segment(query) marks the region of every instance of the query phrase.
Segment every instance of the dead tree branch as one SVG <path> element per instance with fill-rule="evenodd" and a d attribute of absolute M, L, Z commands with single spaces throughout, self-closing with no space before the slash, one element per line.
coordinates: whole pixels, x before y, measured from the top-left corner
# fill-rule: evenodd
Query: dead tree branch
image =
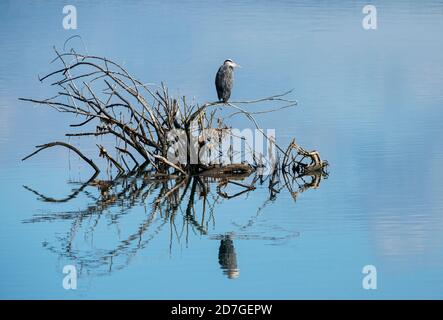
<path fill-rule="evenodd" d="M 101 137 L 114 139 L 116 144 L 107 148 L 99 144 L 99 156 L 108 159 L 109 167 L 117 168 L 119 175 L 130 172 L 134 173 L 141 169 L 165 175 L 178 173 L 185 176 L 200 175 L 207 171 L 208 176 L 216 174 L 225 175 L 246 174 L 266 165 L 260 160 L 264 156 L 251 151 L 256 163 L 207 164 L 203 163 L 191 163 L 191 150 L 196 149 L 199 157 L 204 154 L 210 159 L 225 156 L 220 150 L 223 137 L 235 137 L 224 120 L 236 115 L 244 115 L 280 153 L 284 160 L 280 165 L 269 163 L 272 168 L 292 168 L 296 171 L 305 172 L 322 169 L 327 163 L 321 161 L 317 151 L 308 152 L 293 143 L 286 149 L 278 145 L 274 138 L 266 135 L 253 115 L 272 112 L 296 106 L 298 101 L 289 98 L 292 90 L 279 94 L 257 99 L 224 103 L 220 101 L 208 102 L 201 105 L 189 104 L 185 96 L 178 99 L 171 96 L 165 84 L 158 86 L 148 85 L 132 76 L 127 70 L 117 63 L 102 57 L 71 52 L 59 52 L 54 48 L 56 56 L 53 61 L 61 64 L 60 68 L 38 79 L 42 82 L 51 78 L 51 85 L 57 88 L 57 94 L 47 99 L 20 98 L 20 100 L 48 106 L 59 112 L 75 115 L 76 123 L 69 125 L 78 132 L 65 133 L 67 137 L 90 138 Z M 53 142 L 40 146 L 39 150 L 24 158 L 24 160 L 45 149 L 57 145 L 66 147 L 74 151 L 98 173 L 98 168 L 93 161 L 82 154 L 79 150 L 64 142 Z M 185 153 L 186 161 L 174 161 L 169 157 L 175 141 Z M 208 113 L 208 107 L 226 106 L 237 110 L 224 119 L 219 116 L 217 108 Z M 242 105 L 273 103 L 277 105 L 262 111 L 249 112 Z M 186 142 L 170 140 L 176 130 L 182 131 Z M 106 150 L 117 150 L 117 158 L 112 157 Z M 130 168 L 127 162 L 130 157 L 135 167 Z M 197 134 L 197 142 L 191 142 L 191 138 Z M 311 163 L 304 163 L 304 159 L 310 159 Z"/>

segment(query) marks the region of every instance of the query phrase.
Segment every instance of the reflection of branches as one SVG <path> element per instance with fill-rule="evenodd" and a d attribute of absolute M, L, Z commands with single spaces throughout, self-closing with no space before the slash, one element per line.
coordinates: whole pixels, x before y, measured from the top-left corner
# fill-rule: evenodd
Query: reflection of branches
<path fill-rule="evenodd" d="M 80 187 L 72 191 L 72 193 L 64 198 L 60 199 L 56 199 L 51 197 L 47 197 L 44 195 L 27 186 L 23 186 L 24 188 L 38 196 L 42 201 L 47 202 L 60 203 L 67 202 L 77 197 L 77 195 L 83 191 L 90 183 L 92 183 L 97 176 L 97 174 L 94 174 L 86 183 L 82 183 Z"/>
<path fill-rule="evenodd" d="M 225 201 L 256 190 L 258 184 L 264 185 L 269 184 L 270 196 L 267 202 L 272 201 L 278 192 L 285 188 L 292 191 L 298 185 L 297 192 L 302 192 L 310 188 L 317 188 L 324 174 L 321 170 L 312 175 L 312 181 L 303 184 L 304 179 L 289 185 L 289 178 L 279 174 L 265 177 L 254 175 L 235 180 L 234 177 L 219 179 L 213 177 L 195 176 L 187 178 L 181 176 L 171 177 L 158 175 L 154 176 L 140 172 L 131 177 L 121 176 L 111 181 L 97 180 L 91 179 L 82 185 L 69 196 L 60 200 L 46 196 L 28 187 L 24 187 L 37 195 L 41 201 L 54 203 L 67 202 L 82 195 L 94 200 L 86 208 L 79 210 L 39 214 L 23 222 L 28 223 L 36 223 L 50 221 L 69 221 L 71 226 L 66 235 L 59 238 L 59 245 L 45 247 L 63 257 L 76 261 L 86 272 L 101 274 L 122 268 L 130 262 L 131 258 L 148 245 L 151 240 L 158 234 L 165 224 L 170 224 L 170 250 L 175 239 L 179 242 L 184 235 L 187 243 L 190 232 L 206 235 L 209 221 L 214 221 L 214 210 L 221 199 Z M 93 236 L 104 217 L 109 225 L 119 226 L 135 206 L 144 205 L 147 201 L 151 206 L 134 232 L 130 233 L 107 249 L 96 249 L 92 241 L 89 249 L 78 248 L 79 235 L 83 234 L 85 240 L 93 241 Z M 252 226 L 263 208 L 259 208 L 256 215 L 245 225 L 239 229 L 243 232 Z M 227 192 L 221 190 L 231 186 L 242 190 L 229 196 Z M 92 197 L 91 188 L 97 190 L 97 197 Z M 303 176 L 296 179 L 308 178 Z"/>
<path fill-rule="evenodd" d="M 217 192 L 222 198 L 227 199 L 231 199 L 239 196 L 255 189 L 255 186 L 251 185 L 247 185 L 234 181 L 228 179 L 224 179 L 218 184 L 217 191 Z M 229 195 L 225 192 L 224 192 L 220 190 L 228 185 L 229 184 L 231 184 L 236 185 L 242 187 L 242 190 L 235 193 L 236 194 Z"/>
<path fill-rule="evenodd" d="M 124 179 L 120 179 L 112 182 L 96 181 L 88 185 L 98 188 L 101 194 L 99 200 L 83 210 L 78 211 L 39 215 L 24 222 L 31 223 L 54 220 L 63 220 L 72 221 L 71 228 L 66 237 L 60 239 L 62 243 L 59 249 L 52 247 L 52 250 L 57 252 L 61 256 L 75 260 L 85 268 L 91 271 L 97 268 L 100 270 L 105 266 L 110 266 L 112 261 L 113 269 L 123 267 L 126 263 L 118 265 L 116 260 L 120 258 L 126 257 L 125 261 L 135 254 L 139 250 L 145 247 L 150 240 L 157 234 L 162 226 L 167 223 L 167 216 L 159 226 L 144 239 L 143 236 L 154 222 L 160 207 L 153 205 L 153 209 L 140 224 L 137 230 L 119 242 L 113 249 L 107 250 L 100 249 L 91 251 L 87 250 L 77 251 L 72 249 L 76 233 L 86 218 L 95 218 L 90 226 L 85 233 L 93 232 L 101 216 L 110 214 L 111 208 L 116 205 L 120 207 L 119 214 L 110 216 L 113 224 L 118 223 L 119 219 L 128 213 L 131 208 L 137 205 L 137 200 L 144 198 L 147 194 L 151 194 L 154 190 L 158 190 L 156 198 L 159 199 L 164 196 L 164 192 L 167 187 L 168 181 L 159 181 L 147 179 L 141 179 L 141 183 L 136 179 L 128 180 Z"/>

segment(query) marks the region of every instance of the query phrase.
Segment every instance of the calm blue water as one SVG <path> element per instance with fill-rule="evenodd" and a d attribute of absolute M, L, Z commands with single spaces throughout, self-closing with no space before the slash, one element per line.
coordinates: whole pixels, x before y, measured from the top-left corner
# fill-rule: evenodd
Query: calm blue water
<path fill-rule="evenodd" d="M 378 30 L 362 29 L 362 8 L 367 1 L 180 1 L 71 1 L 78 9 L 78 29 L 66 31 L 62 26 L 64 1 L 1 1 L 0 9 L 0 298 L 187 298 L 443 298 L 443 125 L 443 4 L 439 1 L 369 1 L 378 8 Z M 202 219 L 202 203 L 195 205 L 195 214 L 204 231 L 184 218 L 184 212 L 178 211 L 173 223 L 161 213 L 151 214 L 153 195 L 132 200 L 124 197 L 108 207 L 96 210 L 100 194 L 96 187 L 88 187 L 70 202 L 48 203 L 22 186 L 26 186 L 49 197 L 63 198 L 88 178 L 88 168 L 63 149 L 49 150 L 26 162 L 19 161 L 38 144 L 63 139 L 71 119 L 47 108 L 18 101 L 18 97 L 48 98 L 55 93 L 48 83 L 40 83 L 36 78 L 54 69 L 52 45 L 62 48 L 65 40 L 75 34 L 81 35 L 84 44 L 76 38 L 69 44 L 80 50 L 114 59 L 143 81 L 154 83 L 166 82 L 174 95 L 185 95 L 199 102 L 215 100 L 213 80 L 217 68 L 224 59 L 233 58 L 244 67 L 237 71 L 233 99 L 240 100 L 262 97 L 294 88 L 299 107 L 257 117 L 263 128 L 275 128 L 278 142 L 286 145 L 294 136 L 303 147 L 318 150 L 331 165 L 329 178 L 321 181 L 320 187 L 302 192 L 295 201 L 285 189 L 270 201 L 267 186 L 228 201 L 218 200 Z M 219 265 L 219 250 L 221 239 L 236 254 L 237 270 L 231 280 Z M 79 274 L 77 291 L 62 288 L 63 265 L 76 265 Z M 362 268 L 369 264 L 377 267 L 377 290 L 364 290 Z M 243 119 L 233 120 L 233 126 L 246 126 Z M 84 146 L 80 139 L 70 139 L 76 146 Z M 95 155 L 95 148 L 83 148 Z"/>

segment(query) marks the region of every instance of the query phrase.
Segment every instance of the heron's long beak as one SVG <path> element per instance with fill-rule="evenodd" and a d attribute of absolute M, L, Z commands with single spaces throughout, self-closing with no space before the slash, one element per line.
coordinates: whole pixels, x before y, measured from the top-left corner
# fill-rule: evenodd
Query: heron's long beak
<path fill-rule="evenodd" d="M 236 63 L 234 63 L 234 67 L 237 68 L 242 68 L 241 65 L 240 65 Z"/>

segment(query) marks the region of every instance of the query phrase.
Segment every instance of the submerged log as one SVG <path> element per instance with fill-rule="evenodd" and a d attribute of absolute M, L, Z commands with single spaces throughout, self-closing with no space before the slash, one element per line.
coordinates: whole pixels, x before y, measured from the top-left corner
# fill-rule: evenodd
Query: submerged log
<path fill-rule="evenodd" d="M 234 178 L 244 178 L 249 176 L 253 171 L 254 173 L 254 168 L 247 164 L 228 164 L 226 165 L 209 168 L 201 172 L 200 175 L 207 177 L 223 178 L 227 179 Z"/>

